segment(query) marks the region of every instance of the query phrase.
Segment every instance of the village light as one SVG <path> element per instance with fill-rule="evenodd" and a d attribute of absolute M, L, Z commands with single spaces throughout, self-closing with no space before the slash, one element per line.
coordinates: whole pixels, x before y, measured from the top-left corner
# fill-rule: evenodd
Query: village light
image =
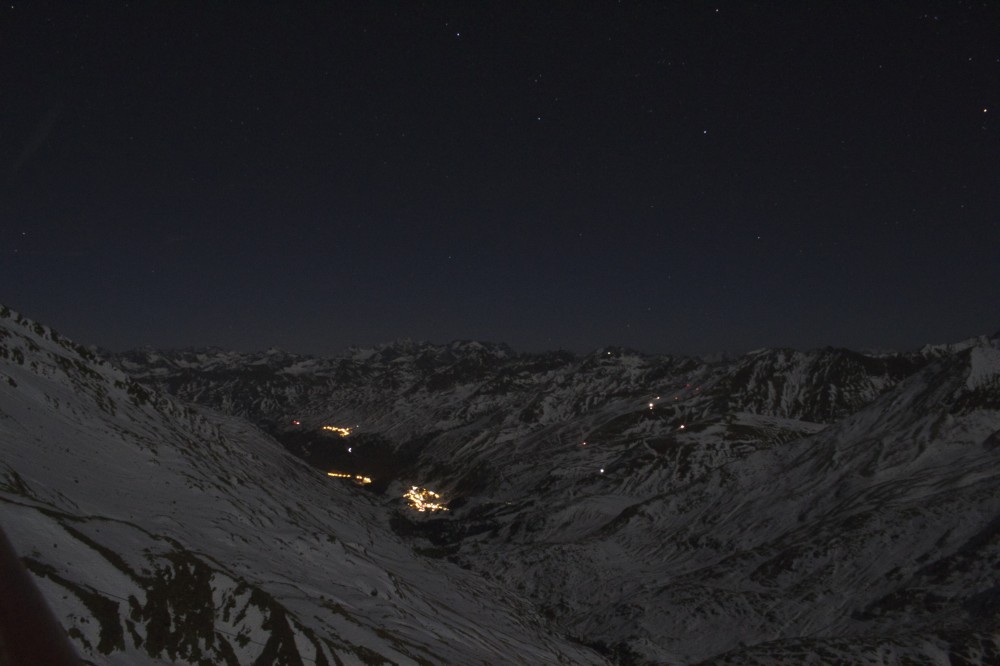
<path fill-rule="evenodd" d="M 420 512 L 449 511 L 443 504 L 430 500 L 439 500 L 441 496 L 437 493 L 428 489 L 415 486 L 411 486 L 410 490 L 404 494 L 404 498 L 407 499 L 411 507 Z"/>

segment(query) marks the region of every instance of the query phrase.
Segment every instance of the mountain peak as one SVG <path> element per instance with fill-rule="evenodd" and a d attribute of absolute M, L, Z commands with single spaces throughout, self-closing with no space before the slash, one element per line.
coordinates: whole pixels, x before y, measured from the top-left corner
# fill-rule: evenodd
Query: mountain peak
<path fill-rule="evenodd" d="M 570 353 L 516 354 L 483 342 L 405 343 L 323 360 L 217 351 L 146 352 L 120 358 L 130 374 L 88 358 L 71 342 L 15 315 L 0 320 L 0 518 L 82 653 L 91 660 L 257 663 L 263 661 L 433 663 L 752 663 L 970 660 L 1000 650 L 992 599 L 1000 512 L 1000 342 L 984 338 L 885 355 L 830 348 L 808 351 L 773 349 L 717 360 L 644 355 L 613 346 L 579 358 Z"/>
<path fill-rule="evenodd" d="M 384 504 L 290 455 L 276 442 L 246 421 L 188 405 L 135 383 L 120 370 L 74 354 L 76 345 L 9 316 L 0 322 L 0 521 L 82 656 L 89 661 L 133 663 L 417 663 L 607 663 L 598 654 L 555 633 L 522 599 L 461 568 L 414 554 L 412 546 L 392 532 Z M 194 364 L 179 368 L 190 377 Z"/>

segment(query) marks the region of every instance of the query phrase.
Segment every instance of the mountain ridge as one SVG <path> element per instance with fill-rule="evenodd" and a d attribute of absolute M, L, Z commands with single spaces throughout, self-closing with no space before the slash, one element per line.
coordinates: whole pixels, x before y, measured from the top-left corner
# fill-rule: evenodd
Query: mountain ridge
<path fill-rule="evenodd" d="M 389 570 L 398 582 L 367 585 L 354 596 L 334 585 L 354 622 L 287 623 L 303 646 L 296 654 L 351 661 L 419 662 L 432 654 L 449 664 L 460 654 L 491 663 L 858 663 L 994 663 L 1000 659 L 1000 445 L 1000 340 L 984 336 L 909 352 L 868 354 L 846 350 L 759 350 L 735 359 L 649 356 L 608 346 L 591 354 L 513 354 L 490 345 L 418 346 L 326 359 L 274 354 L 136 351 L 97 365 L 58 347 L 30 322 L 14 329 L 0 317 L 0 430 L 22 451 L 0 485 L 0 511 L 18 516 L 18 537 L 31 541 L 30 525 L 71 535 L 58 543 L 136 568 L 144 557 L 116 539 L 111 547 L 89 532 L 81 540 L 56 520 L 24 519 L 24 492 L 71 515 L 96 491 L 80 492 L 69 467 L 52 483 L 28 453 L 33 445 L 61 451 L 49 425 L 21 409 L 32 407 L 91 444 L 91 466 L 108 466 L 101 447 L 126 437 L 135 450 L 163 450 L 160 468 L 203 486 L 212 507 L 226 507 L 227 522 L 204 522 L 198 533 L 217 553 L 195 565 L 160 552 L 157 571 L 223 573 L 250 556 L 217 541 L 279 537 L 310 562 L 327 547 L 302 534 L 302 525 L 318 525 L 357 547 L 336 552 L 368 581 L 384 580 Z M 498 605 L 489 611 L 459 600 L 465 620 L 439 614 L 422 627 L 471 639 L 491 616 L 501 637 L 485 646 L 448 647 L 450 659 L 409 620 L 388 628 L 396 643 L 364 627 L 444 594 L 410 582 L 411 595 L 401 594 L 399 581 L 448 570 L 475 600 Z M 85 590 L 38 544 L 37 578 L 61 595 L 53 574 Z M 260 563 L 288 585 L 324 589 L 314 574 L 291 571 L 265 556 Z M 401 497 L 415 487 L 433 488 L 448 511 L 414 511 Z M 199 606 L 219 614 L 230 603 L 264 614 L 225 581 L 227 596 Z M 530 619 L 529 641 L 518 654 L 502 639 L 518 633 L 510 612 Z M 81 628 L 93 654 L 102 645 L 132 657 L 140 652 Z M 288 646 L 257 623 L 233 629 L 266 645 Z M 274 463 L 268 475 L 240 464 L 243 447 Z M 335 520 L 321 517 L 303 498 L 336 497 Z M 208 647 L 207 633 L 173 637 L 173 650 Z M 153 482 L 153 496 L 184 503 L 195 487 L 167 490 Z M 324 478 L 325 469 L 374 479 L 363 487 Z M 291 618 L 299 616 L 286 597 L 265 584 L 261 589 Z M 125 613 L 119 625 L 125 637 L 151 628 Z M 270 436 L 315 467 L 289 459 Z M 238 526 L 263 519 L 252 536 Z M 155 432 L 132 423 L 164 422 Z M 218 631 L 212 646 L 233 642 Z"/>
<path fill-rule="evenodd" d="M 0 316 L 0 432 L 4 455 L 0 469 L 0 519 L 84 659 L 101 663 L 290 663 L 495 663 L 509 659 L 522 662 L 605 663 L 598 655 L 547 631 L 526 604 L 494 585 L 444 562 L 419 557 L 389 529 L 384 504 L 306 466 L 249 423 L 181 403 L 135 384 L 122 371 L 83 356 L 88 352 L 45 328 L 8 312 Z"/>

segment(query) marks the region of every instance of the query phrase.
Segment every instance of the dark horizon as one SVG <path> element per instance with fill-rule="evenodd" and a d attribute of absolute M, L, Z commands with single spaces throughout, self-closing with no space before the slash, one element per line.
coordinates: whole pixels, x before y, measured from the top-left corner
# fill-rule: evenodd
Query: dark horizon
<path fill-rule="evenodd" d="M 84 341 L 45 321 L 37 319 L 22 311 L 5 303 L 0 303 L 0 308 L 6 307 L 12 312 L 34 322 L 47 326 L 58 334 L 86 347 L 115 355 L 139 351 L 178 352 L 191 352 L 213 350 L 246 354 L 262 354 L 273 351 L 314 358 L 335 358 L 347 356 L 352 350 L 376 349 L 404 344 L 425 345 L 444 348 L 455 344 L 474 343 L 509 348 L 514 354 L 539 355 L 551 353 L 569 353 L 581 357 L 603 352 L 610 348 L 621 349 L 649 357 L 665 356 L 699 358 L 723 357 L 736 358 L 761 350 L 789 349 L 800 352 L 809 352 L 830 349 L 842 349 L 859 353 L 908 353 L 917 352 L 925 346 L 949 346 L 980 338 L 1000 338 L 1000 329 L 993 333 L 977 333 L 950 340 L 930 341 L 912 347 L 894 348 L 884 346 L 854 347 L 830 344 L 811 347 L 795 347 L 784 345 L 771 345 L 741 350 L 720 349 L 697 354 L 689 354 L 666 351 L 653 351 L 622 345 L 608 344 L 586 349 L 573 349 L 566 347 L 531 349 L 520 348 L 501 340 L 459 338 L 443 341 L 408 338 L 404 337 L 365 344 L 349 345 L 341 349 L 323 353 L 298 350 L 275 346 L 261 348 L 229 347 L 213 343 L 172 346 L 141 345 L 115 348 L 92 341 Z"/>
<path fill-rule="evenodd" d="M 0 140 L 0 300 L 84 343 L 112 348 L 216 346 L 233 349 L 280 348 L 319 356 L 390 340 L 494 340 L 524 351 L 622 346 L 653 354 L 698 355 L 772 347 L 904 350 L 987 335 L 996 328 L 1000 261 L 1000 3 L 818 3 L 789 7 L 740 3 L 587 5 L 568 11 L 555 6 L 490 3 L 316 4 L 217 3 L 194 7 L 14 3 L 0 13 L 0 52 L 9 130 Z"/>

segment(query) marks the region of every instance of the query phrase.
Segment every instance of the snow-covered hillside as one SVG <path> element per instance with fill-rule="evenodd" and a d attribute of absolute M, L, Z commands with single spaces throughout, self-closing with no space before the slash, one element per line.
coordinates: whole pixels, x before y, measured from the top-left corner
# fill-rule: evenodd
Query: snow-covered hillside
<path fill-rule="evenodd" d="M 96 663 L 192 662 L 331 663 L 1000 664 L 1000 339 L 982 338 L 900 354 L 841 351 L 760 350 L 732 360 L 652 357 L 613 347 L 580 357 L 565 352 L 521 356 L 502 346 L 463 341 L 444 346 L 407 342 L 351 352 L 342 358 L 310 358 L 278 351 L 250 354 L 215 349 L 130 352 L 105 363 L 41 326 L 6 312 L 0 322 L 0 518 L 82 651 Z M 414 511 L 403 495 L 448 506 L 449 511 Z M 314 465 L 289 456 L 271 436 Z"/>
<path fill-rule="evenodd" d="M 85 660 L 102 664 L 185 663 L 271 664 L 604 663 L 602 656 L 559 635 L 527 599 L 448 562 L 420 556 L 388 527 L 391 515 L 406 510 L 402 501 L 387 502 L 304 464 L 248 422 L 187 405 L 148 389 L 51 330 L 3 308 L 0 312 L 0 521 Z"/>
<path fill-rule="evenodd" d="M 448 558 L 531 600 L 555 625 L 619 663 L 787 663 L 993 663 L 1000 659 L 1000 532 L 1000 342 L 979 338 L 904 354 L 863 354 L 842 350 L 761 350 L 736 359 L 655 358 L 611 347 L 581 358 L 569 354 L 517 355 L 505 348 L 476 343 L 394 344 L 329 360 L 276 354 L 240 355 L 214 350 L 131 353 L 121 360 L 135 376 L 183 396 L 255 420 L 311 461 L 384 477 L 381 489 L 388 498 L 421 481 L 441 491 L 453 509 L 442 517 L 393 523 L 398 532 L 427 542 L 424 551 Z M 352 428 L 346 439 L 319 429 L 324 425 Z"/>

